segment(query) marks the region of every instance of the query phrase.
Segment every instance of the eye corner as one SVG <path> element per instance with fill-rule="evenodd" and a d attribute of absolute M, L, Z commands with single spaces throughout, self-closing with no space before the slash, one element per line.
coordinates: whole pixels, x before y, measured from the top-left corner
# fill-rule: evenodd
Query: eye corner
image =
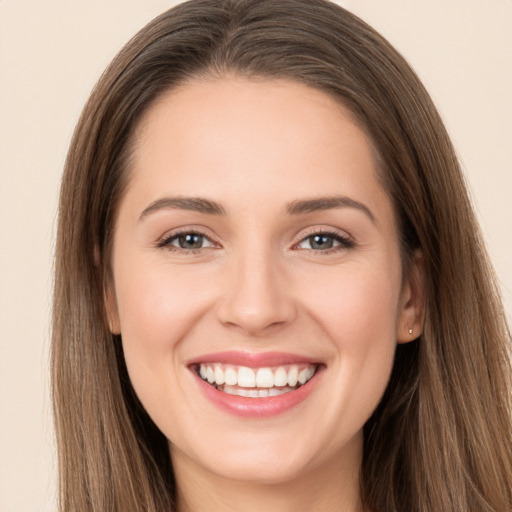
<path fill-rule="evenodd" d="M 163 249 L 173 252 L 187 254 L 193 254 L 201 252 L 205 250 L 213 249 L 217 249 L 221 247 L 219 243 L 215 241 L 213 237 L 200 230 L 193 228 L 186 228 L 167 233 L 157 240 L 155 244 L 156 248 Z"/>
<path fill-rule="evenodd" d="M 355 242 L 351 236 L 345 233 L 342 233 L 336 230 L 324 228 L 314 228 L 305 233 L 302 233 L 299 241 L 293 244 L 292 249 L 295 250 L 302 250 L 319 254 L 327 254 L 341 252 L 355 247 Z M 309 244 L 309 247 L 303 247 L 302 244 Z"/>

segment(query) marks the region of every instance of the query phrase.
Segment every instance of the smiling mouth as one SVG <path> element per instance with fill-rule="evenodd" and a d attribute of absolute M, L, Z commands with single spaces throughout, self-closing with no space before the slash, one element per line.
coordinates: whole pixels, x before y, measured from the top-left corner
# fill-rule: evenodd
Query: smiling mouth
<path fill-rule="evenodd" d="M 290 364 L 271 367 L 250 368 L 252 367 L 231 365 L 216 362 L 199 364 L 194 368 L 198 376 L 204 381 L 218 390 L 227 394 L 252 398 L 260 398 L 276 396 L 294 391 L 308 382 L 314 375 L 319 366 L 314 364 Z"/>

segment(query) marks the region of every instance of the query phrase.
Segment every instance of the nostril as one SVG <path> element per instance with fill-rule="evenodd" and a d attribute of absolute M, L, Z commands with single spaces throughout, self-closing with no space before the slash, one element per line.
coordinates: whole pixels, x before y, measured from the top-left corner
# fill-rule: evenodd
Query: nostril
<path fill-rule="evenodd" d="M 230 270 L 230 280 L 222 291 L 224 294 L 218 304 L 218 319 L 225 326 L 237 329 L 249 336 L 259 336 L 263 333 L 275 330 L 293 321 L 296 315 L 295 306 L 295 294 L 290 292 L 285 272 L 281 272 L 273 253 L 262 251 L 254 245 L 249 244 L 252 248 L 242 254 L 238 254 Z"/>
<path fill-rule="evenodd" d="M 238 329 L 249 335 L 254 336 L 281 328 L 294 320 L 296 315 L 295 310 L 292 303 L 278 303 L 278 301 L 254 303 L 250 304 L 244 303 L 239 299 L 236 298 L 231 301 L 223 304 L 219 306 L 218 315 L 219 321 L 225 326 Z"/>

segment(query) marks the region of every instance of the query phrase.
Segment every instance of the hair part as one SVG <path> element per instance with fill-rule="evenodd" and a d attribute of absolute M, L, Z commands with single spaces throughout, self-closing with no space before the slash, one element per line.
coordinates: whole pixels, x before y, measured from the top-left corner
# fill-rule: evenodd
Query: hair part
<path fill-rule="evenodd" d="M 168 91 L 192 79 L 233 74 L 253 79 L 283 79 L 297 81 L 325 92 L 350 110 L 373 142 L 382 179 L 396 209 L 405 260 L 420 248 L 423 254 L 426 278 L 426 305 L 424 331 L 418 341 L 398 346 L 391 379 L 380 405 L 365 426 L 360 494 L 366 507 L 374 512 L 417 512 L 474 510 L 501 512 L 512 508 L 512 456 L 510 336 L 495 280 L 467 194 L 460 167 L 442 121 L 422 84 L 402 57 L 381 36 L 354 15 L 324 0 L 191 0 L 165 12 L 140 31 L 117 56 L 96 85 L 76 128 L 65 166 L 61 190 L 56 254 L 52 346 L 52 383 L 59 456 L 60 508 L 77 512 L 173 510 L 174 486 L 167 441 L 148 416 L 132 390 L 124 361 L 120 337 L 110 334 L 104 301 L 117 208 L 127 186 L 136 130 L 145 112 Z M 94 261 L 94 248 L 99 252 L 99 263 Z"/>

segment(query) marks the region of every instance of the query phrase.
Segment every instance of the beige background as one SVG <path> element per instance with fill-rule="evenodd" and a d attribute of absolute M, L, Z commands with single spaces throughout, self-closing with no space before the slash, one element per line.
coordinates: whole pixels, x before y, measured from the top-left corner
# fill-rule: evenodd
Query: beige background
<path fill-rule="evenodd" d="M 59 180 L 67 146 L 80 110 L 99 74 L 128 38 L 154 16 L 176 2 L 157 0 L 120 0 L 79 2 L 72 0 L 0 0 L 0 512 L 47 512 L 55 510 L 55 472 L 48 384 L 48 353 L 52 244 Z M 385 35 L 411 62 L 431 92 L 446 122 L 462 160 L 477 209 L 501 283 L 509 316 L 512 309 L 512 266 L 509 262 L 512 251 L 512 139 L 512 0 L 348 0 L 341 3 L 368 21 Z"/>

